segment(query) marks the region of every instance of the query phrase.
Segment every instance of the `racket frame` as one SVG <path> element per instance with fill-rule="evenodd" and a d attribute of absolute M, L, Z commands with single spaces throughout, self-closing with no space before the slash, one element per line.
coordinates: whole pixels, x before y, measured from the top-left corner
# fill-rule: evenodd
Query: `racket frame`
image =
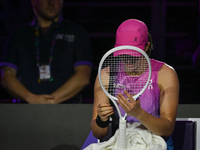
<path fill-rule="evenodd" d="M 102 89 L 107 96 L 111 99 L 116 108 L 118 112 L 119 118 L 119 133 L 118 144 L 118 148 L 119 150 L 123 150 L 126 149 L 126 144 L 125 140 L 126 134 L 126 118 L 127 114 L 126 112 L 124 116 L 122 116 L 119 108 L 116 101 L 118 100 L 118 99 L 107 92 L 107 91 L 104 87 L 101 80 L 101 72 L 102 66 L 104 61 L 108 56 L 116 51 L 122 50 L 124 49 L 128 49 L 136 51 L 140 53 L 142 53 L 143 57 L 144 55 L 148 63 L 149 73 L 147 81 L 145 85 L 140 92 L 133 96 L 132 98 L 135 100 L 137 100 L 140 95 L 144 92 L 148 85 L 150 80 L 152 71 L 151 64 L 149 57 L 144 50 L 143 50 L 139 48 L 134 46 L 124 45 L 125 46 L 120 46 L 113 48 L 104 54 L 100 61 L 98 69 L 98 76 L 99 82 L 102 88 Z"/>
<path fill-rule="evenodd" d="M 101 81 L 101 68 L 105 59 L 111 54 L 115 52 L 116 51 L 126 49 L 134 50 L 140 53 L 142 53 L 143 57 L 144 55 L 148 63 L 149 69 L 149 73 L 147 81 L 145 85 L 140 92 L 133 96 L 132 98 L 135 100 L 137 100 L 142 93 L 144 92 L 148 85 L 150 80 L 152 71 L 151 64 L 149 57 L 144 50 L 143 50 L 139 48 L 134 46 L 124 45 L 125 46 L 120 46 L 113 48 L 104 54 L 104 55 L 101 59 L 100 64 L 99 62 L 98 75 L 99 81 L 101 86 L 103 90 L 110 99 L 118 100 L 117 98 L 109 94 L 105 88 L 104 87 Z"/>

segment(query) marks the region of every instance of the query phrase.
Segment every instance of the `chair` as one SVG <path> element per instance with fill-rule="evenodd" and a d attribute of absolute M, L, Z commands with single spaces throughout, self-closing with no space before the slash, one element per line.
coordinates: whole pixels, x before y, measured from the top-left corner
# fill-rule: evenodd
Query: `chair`
<path fill-rule="evenodd" d="M 195 135 L 196 131 L 196 122 L 194 121 L 176 121 L 176 123 L 173 134 L 172 133 L 172 137 L 174 144 L 174 149 L 177 150 L 195 150 L 195 146 L 196 134 Z"/>

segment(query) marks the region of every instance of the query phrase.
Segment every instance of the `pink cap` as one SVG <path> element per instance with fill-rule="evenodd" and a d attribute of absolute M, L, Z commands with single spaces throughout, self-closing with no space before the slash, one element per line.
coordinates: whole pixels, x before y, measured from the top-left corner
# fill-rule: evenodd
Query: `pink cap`
<path fill-rule="evenodd" d="M 143 50 L 144 50 L 145 46 L 148 42 L 148 31 L 147 27 L 145 23 L 139 20 L 135 19 L 131 19 L 124 21 L 118 28 L 116 34 L 116 40 L 115 47 L 120 46 L 128 45 L 130 46 L 134 46 L 139 48 Z M 138 52 L 134 53 L 130 52 L 132 51 L 127 49 L 125 50 L 121 50 L 114 52 L 114 54 L 112 55 L 116 56 L 125 54 L 133 56 L 138 56 L 142 55 Z"/>

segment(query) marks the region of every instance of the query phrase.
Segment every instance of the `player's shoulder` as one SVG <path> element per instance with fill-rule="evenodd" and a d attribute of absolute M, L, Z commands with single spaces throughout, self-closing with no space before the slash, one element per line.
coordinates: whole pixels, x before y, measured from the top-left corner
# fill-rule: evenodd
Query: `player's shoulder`
<path fill-rule="evenodd" d="M 162 78 L 164 80 L 168 81 L 173 79 L 177 79 L 178 77 L 175 69 L 173 69 L 175 68 L 167 64 L 164 64 L 161 68 L 159 72 L 158 73 L 158 78 Z"/>
<path fill-rule="evenodd" d="M 162 71 L 175 71 L 175 69 L 173 67 L 166 63 L 165 62 L 153 59 L 151 59 L 151 63 L 153 70 L 159 70 L 159 72 Z"/>
<path fill-rule="evenodd" d="M 163 89 L 165 86 L 165 88 L 170 86 L 174 86 L 179 87 L 176 85 L 179 85 L 179 81 L 178 76 L 174 68 L 171 66 L 167 64 L 164 64 L 158 73 L 158 79 L 157 79 L 160 89 Z"/>
<path fill-rule="evenodd" d="M 175 71 L 174 67 L 166 63 L 161 67 L 161 71 L 174 72 L 175 72 Z"/>

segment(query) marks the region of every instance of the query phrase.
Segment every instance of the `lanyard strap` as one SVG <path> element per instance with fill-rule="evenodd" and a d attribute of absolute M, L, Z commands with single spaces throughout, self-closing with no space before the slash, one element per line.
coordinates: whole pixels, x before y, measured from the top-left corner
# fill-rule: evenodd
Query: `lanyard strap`
<path fill-rule="evenodd" d="M 40 57 L 39 44 L 39 28 L 37 25 L 35 28 L 35 33 L 36 39 L 35 43 L 36 51 L 36 65 L 39 66 L 40 64 L 40 59 L 39 55 Z M 50 51 L 49 62 L 50 70 L 52 68 L 51 65 L 53 58 L 53 52 L 55 48 L 55 44 L 56 36 L 58 32 L 58 29 L 56 29 L 54 33 L 52 42 Z"/>

